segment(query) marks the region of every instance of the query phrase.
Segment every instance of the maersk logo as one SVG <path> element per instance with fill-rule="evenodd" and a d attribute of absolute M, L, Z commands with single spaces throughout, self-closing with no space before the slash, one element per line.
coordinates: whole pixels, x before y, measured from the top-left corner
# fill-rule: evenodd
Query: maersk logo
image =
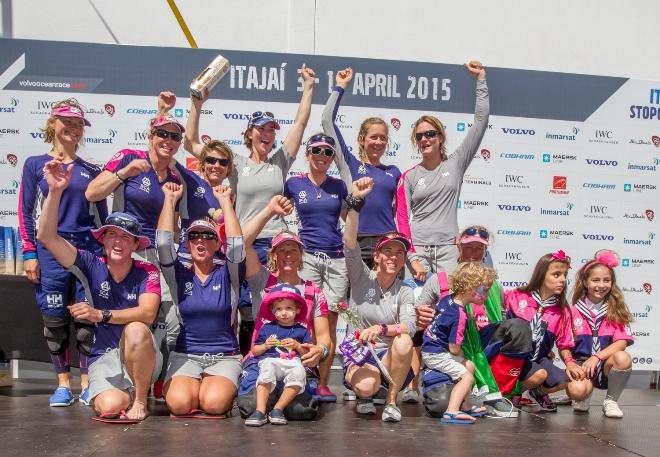
<path fill-rule="evenodd" d="M 571 231 L 565 230 L 554 230 L 540 229 L 539 234 L 539 238 L 544 239 L 559 239 L 572 236 L 575 234 Z"/>
<path fill-rule="evenodd" d="M 645 191 L 652 191 L 657 189 L 658 188 L 654 185 L 650 184 L 633 184 L 628 183 L 624 184 L 624 192 L 634 192 L 641 193 Z"/>
<path fill-rule="evenodd" d="M 459 122 L 456 127 L 457 131 L 461 132 L 465 131 L 466 125 L 465 127 L 465 123 L 461 122 Z"/>
<path fill-rule="evenodd" d="M 655 265 L 654 259 L 636 258 L 623 258 L 622 261 L 622 266 L 625 267 L 640 268 L 638 267 L 646 266 Z"/>
<path fill-rule="evenodd" d="M 185 113 L 184 109 L 178 108 L 177 107 L 174 111 L 175 117 L 179 118 L 183 117 Z"/>
<path fill-rule="evenodd" d="M 473 200 L 465 200 L 461 202 L 464 209 L 473 209 L 479 207 L 487 207 L 489 206 L 489 202 L 487 201 Z"/>
<path fill-rule="evenodd" d="M 577 160 L 577 156 L 570 154 L 555 154 L 545 153 L 541 156 L 544 163 L 563 163 L 569 161 L 573 161 Z"/>

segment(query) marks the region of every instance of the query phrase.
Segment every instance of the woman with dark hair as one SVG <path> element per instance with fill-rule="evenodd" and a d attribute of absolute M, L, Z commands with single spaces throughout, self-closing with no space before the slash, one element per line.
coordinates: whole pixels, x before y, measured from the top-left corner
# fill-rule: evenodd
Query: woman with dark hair
<path fill-rule="evenodd" d="M 91 125 L 84 115 L 84 109 L 74 98 L 53 104 L 50 116 L 44 129 L 44 141 L 53 145 L 48 153 L 27 158 L 23 168 L 19 193 L 18 217 L 20 234 L 23 244 L 24 270 L 29 280 L 35 284 L 36 300 L 44 320 L 44 333 L 58 380 L 58 386 L 49 400 L 50 406 L 70 406 L 74 401 L 70 381 L 70 342 L 76 341 L 81 375 L 81 390 L 79 401 L 84 404 L 89 404 L 89 398 L 87 370 L 93 335 L 93 326 L 90 322 L 74 320 L 75 338 L 68 333 L 72 318 L 66 306 L 86 300 L 84 288 L 37 240 L 35 215 L 43 204 L 49 190 L 44 174 L 44 165 L 54 159 L 73 169 L 71 182 L 63 192 L 57 226 L 58 234 L 77 248 L 101 255 L 101 246 L 91 234 L 91 230 L 101 226 L 107 215 L 107 206 L 104 196 L 87 201 L 84 192 L 91 181 L 102 172 L 98 167 L 81 159 L 77 154 L 83 141 L 84 128 Z"/>
<path fill-rule="evenodd" d="M 382 414 L 382 420 L 388 422 L 400 422 L 403 416 L 396 403 L 397 395 L 410 381 L 414 375 L 411 368 L 413 345 L 411 337 L 416 330 L 415 323 L 413 290 L 398 277 L 405 264 L 407 252 L 410 248 L 410 242 L 406 236 L 397 232 L 386 234 L 377 244 L 373 255 L 375 270 L 370 270 L 362 260 L 357 237 L 359 222 L 359 212 L 364 205 L 366 196 L 373 189 L 373 179 L 362 178 L 352 183 L 352 193 L 347 199 L 348 211 L 344 233 L 344 247 L 347 267 L 351 288 L 349 306 L 355 310 L 360 321 L 360 329 L 349 323 L 346 334 L 350 335 L 357 331 L 360 339 L 365 345 L 377 340 L 374 348 L 378 361 L 370 357 L 362 367 L 344 358 L 344 384 L 357 394 L 356 413 L 371 415 L 377 413 L 372 399 L 382 385 L 388 390 L 386 404 Z M 380 366 L 384 367 L 387 377 Z"/>
<path fill-rule="evenodd" d="M 489 99 L 485 68 L 479 61 L 471 61 L 465 65 L 467 70 L 476 80 L 476 102 L 474 122 L 468 131 L 466 137 L 450 157 L 446 151 L 446 132 L 440 120 L 430 115 L 424 115 L 415 122 L 411 135 L 411 141 L 422 157 L 422 162 L 403 173 L 398 185 L 396 197 L 397 228 L 412 239 L 413 245 L 409 258 L 413 275 L 417 280 L 424 281 L 428 272 L 451 271 L 456 263 L 457 205 L 464 175 L 471 162 L 488 126 L 489 108 Z"/>
<path fill-rule="evenodd" d="M 523 386 L 529 390 L 529 394 L 542 410 L 556 412 L 556 407 L 548 394 L 565 388 L 569 397 L 574 400 L 583 400 L 589 393 L 588 385 L 584 375 L 584 371 L 573 359 L 571 351 L 575 345 L 571 325 L 570 307 L 566 298 L 567 275 L 572 260 L 561 250 L 541 256 L 527 285 L 506 292 L 505 297 L 507 313 L 510 318 L 517 317 L 530 322 L 533 342 L 532 357 L 524 363 L 520 375 Z M 566 366 L 565 371 L 554 365 L 550 357 L 552 348 L 555 343 Z M 514 405 L 520 404 L 520 396 L 513 401 Z"/>

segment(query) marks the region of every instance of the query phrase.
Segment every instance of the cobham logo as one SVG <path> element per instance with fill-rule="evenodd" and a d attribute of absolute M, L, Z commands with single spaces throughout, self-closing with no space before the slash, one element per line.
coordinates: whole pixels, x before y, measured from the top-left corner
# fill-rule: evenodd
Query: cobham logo
<path fill-rule="evenodd" d="M 570 193 L 567 189 L 567 180 L 566 176 L 553 176 L 552 188 L 549 192 L 553 194 L 557 194 L 564 195 Z"/>

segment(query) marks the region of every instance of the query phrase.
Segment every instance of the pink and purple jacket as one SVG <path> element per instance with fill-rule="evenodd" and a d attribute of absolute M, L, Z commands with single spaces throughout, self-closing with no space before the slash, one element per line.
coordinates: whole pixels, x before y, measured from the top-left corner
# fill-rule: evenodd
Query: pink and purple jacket
<path fill-rule="evenodd" d="M 575 336 L 575 346 L 572 350 L 574 357 L 579 360 L 589 358 L 592 354 L 592 330 L 587 319 L 577 307 L 573 306 L 571 310 L 573 329 Z M 620 340 L 626 340 L 628 347 L 635 342 L 629 325 L 611 323 L 606 316 L 602 321 L 598 329 L 598 337 L 601 349 L 604 349 L 611 344 Z M 592 314 L 592 318 L 596 318 L 591 309 Z"/>
<path fill-rule="evenodd" d="M 546 357 L 551 351 L 554 344 L 556 344 L 559 350 L 570 349 L 575 346 L 571 325 L 570 312 L 566 311 L 562 314 L 561 305 L 558 304 L 544 308 L 541 319 L 547 323 L 547 328 L 540 343 L 542 347 L 537 352 L 541 358 Z M 505 299 L 507 314 L 507 318 L 520 318 L 531 322 L 538 309 L 538 304 L 530 293 L 524 292 L 515 289 L 509 290 L 505 293 Z"/>

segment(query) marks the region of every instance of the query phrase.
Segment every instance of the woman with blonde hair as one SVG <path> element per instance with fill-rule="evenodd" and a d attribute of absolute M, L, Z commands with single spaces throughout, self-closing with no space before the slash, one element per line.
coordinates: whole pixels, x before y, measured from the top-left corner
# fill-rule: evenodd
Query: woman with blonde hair
<path fill-rule="evenodd" d="M 24 164 L 19 192 L 19 230 L 23 245 L 24 268 L 29 280 L 35 284 L 36 300 L 41 310 L 45 328 L 44 333 L 57 376 L 59 385 L 49 400 L 51 406 L 69 406 L 74 400 L 70 383 L 70 339 L 69 330 L 71 319 L 67 306 L 77 302 L 86 301 L 84 288 L 80 282 L 72 282 L 73 276 L 61 266 L 36 238 L 36 224 L 34 215 L 42 206 L 49 189 L 44 174 L 44 165 L 54 159 L 73 169 L 71 183 L 63 192 L 58 222 L 58 234 L 78 248 L 101 254 L 101 246 L 91 234 L 91 230 L 101 226 L 107 215 L 107 207 L 104 197 L 95 199 L 93 204 L 85 198 L 85 191 L 88 185 L 102 170 L 78 157 L 79 146 L 83 143 L 84 128 L 91 125 L 84 115 L 84 108 L 73 98 L 53 104 L 50 116 L 44 129 L 44 141 L 53 145 L 47 154 L 29 157 Z M 86 321 L 74 321 L 75 337 L 78 349 L 82 391 L 79 397 L 80 403 L 89 404 L 89 396 L 87 370 L 93 335 L 93 325 Z"/>

